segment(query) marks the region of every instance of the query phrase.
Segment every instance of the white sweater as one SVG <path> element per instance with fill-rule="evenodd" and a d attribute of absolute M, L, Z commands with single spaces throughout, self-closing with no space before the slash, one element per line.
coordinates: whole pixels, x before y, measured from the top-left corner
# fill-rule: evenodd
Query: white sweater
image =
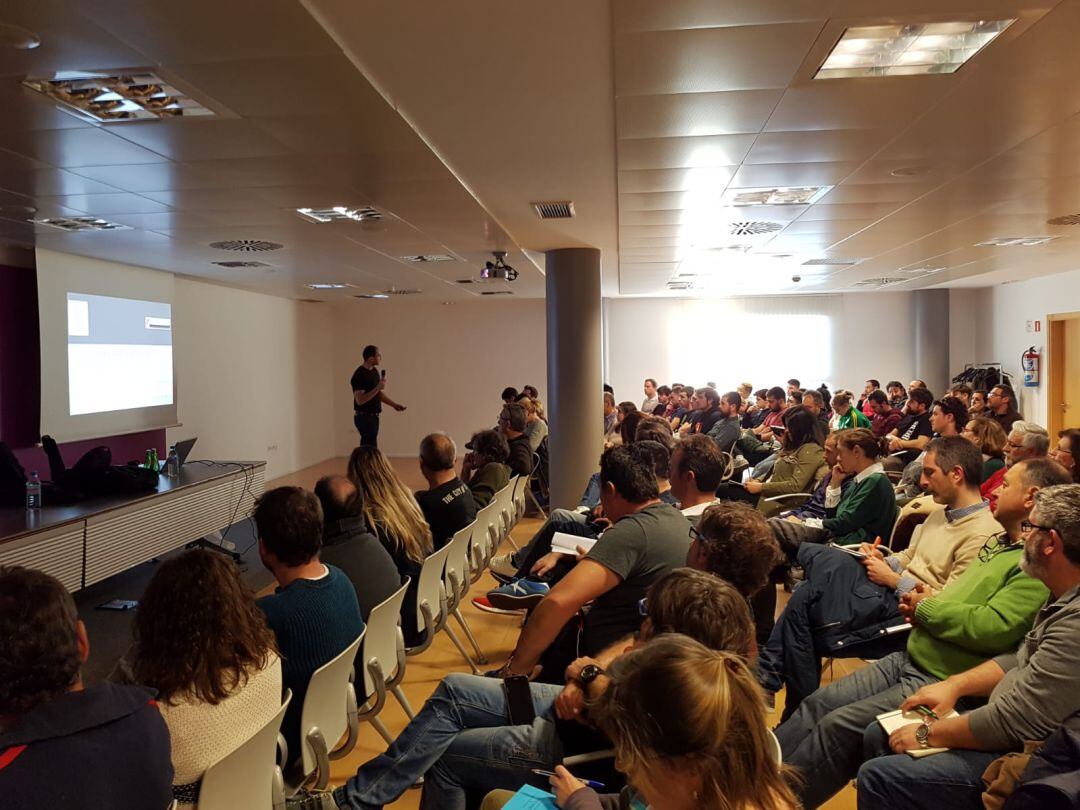
<path fill-rule="evenodd" d="M 234 751 L 272 718 L 282 704 L 282 683 L 281 660 L 273 654 L 266 667 L 250 673 L 246 683 L 216 705 L 185 698 L 174 698 L 174 704 L 158 701 L 158 706 L 170 732 L 174 772 L 173 785 L 183 785 L 198 781 L 209 767 Z"/>

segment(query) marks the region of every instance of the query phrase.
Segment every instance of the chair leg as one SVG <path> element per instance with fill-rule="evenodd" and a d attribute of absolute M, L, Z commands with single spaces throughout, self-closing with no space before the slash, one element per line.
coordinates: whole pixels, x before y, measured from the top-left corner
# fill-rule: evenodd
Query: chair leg
<path fill-rule="evenodd" d="M 526 490 L 526 496 L 544 519 L 549 519 L 547 514 L 530 488 Z"/>
<path fill-rule="evenodd" d="M 476 653 L 476 661 L 480 664 L 487 664 L 488 660 L 482 651 L 464 617 L 460 611 L 460 607 L 454 607 L 452 614 L 471 644 Z"/>
<path fill-rule="evenodd" d="M 328 746 L 321 732 L 316 728 L 307 734 L 307 741 L 311 746 L 316 758 L 315 781 L 315 789 L 324 790 L 329 783 L 330 767 Z"/>
<path fill-rule="evenodd" d="M 369 721 L 387 744 L 388 745 L 393 744 L 394 740 L 382 722 L 378 717 L 372 717 Z"/>
<path fill-rule="evenodd" d="M 415 718 L 415 714 L 404 693 L 399 686 L 394 686 L 391 690 L 392 693 L 410 720 Z"/>
<path fill-rule="evenodd" d="M 452 642 L 459 652 L 465 659 L 474 675 L 480 675 L 482 674 L 462 644 L 459 638 L 449 625 L 446 625 L 444 629 Z"/>

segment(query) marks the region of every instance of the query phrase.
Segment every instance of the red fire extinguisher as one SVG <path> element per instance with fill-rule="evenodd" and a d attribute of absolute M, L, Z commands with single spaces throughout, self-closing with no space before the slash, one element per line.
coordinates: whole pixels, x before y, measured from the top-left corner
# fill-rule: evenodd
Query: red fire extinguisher
<path fill-rule="evenodd" d="M 1040 354 L 1033 345 L 1022 354 L 1023 387 L 1039 387 L 1039 374 Z"/>

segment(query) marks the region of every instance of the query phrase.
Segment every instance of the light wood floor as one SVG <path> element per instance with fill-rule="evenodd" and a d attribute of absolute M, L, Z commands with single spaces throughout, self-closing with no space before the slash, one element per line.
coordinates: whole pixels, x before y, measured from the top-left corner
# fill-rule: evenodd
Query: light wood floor
<path fill-rule="evenodd" d="M 420 708 L 447 672 L 468 672 L 468 667 L 445 634 L 439 634 L 429 649 L 415 658 L 409 658 L 402 688 L 415 712 Z M 518 617 L 486 613 L 478 610 L 468 602 L 462 612 L 493 667 L 502 664 L 515 645 L 520 629 Z M 351 754 L 332 763 L 331 786 L 342 784 L 362 764 L 385 750 L 384 742 L 370 725 L 361 726 L 359 743 Z M 295 485 L 311 489 L 321 476 L 345 472 L 346 458 L 330 460 L 270 482 L 266 486 Z M 395 469 L 405 484 L 415 490 L 427 488 L 414 459 L 391 459 Z M 392 735 L 399 734 L 409 719 L 391 696 L 379 717 Z M 524 545 L 541 525 L 542 521 L 525 517 L 511 533 L 519 545 Z M 823 807 L 827 810 L 852 810 L 855 806 L 855 791 L 849 787 Z M 411 789 L 397 801 L 386 807 L 396 810 L 417 810 L 421 792 Z M 473 587 L 470 597 L 482 595 L 497 584 L 489 575 L 485 575 Z M 835 676 L 840 677 L 860 665 L 856 660 L 836 661 Z M 782 691 L 777 697 L 777 711 L 770 724 L 778 723 L 783 697 Z M 786 601 L 786 594 L 780 592 L 780 609 Z"/>

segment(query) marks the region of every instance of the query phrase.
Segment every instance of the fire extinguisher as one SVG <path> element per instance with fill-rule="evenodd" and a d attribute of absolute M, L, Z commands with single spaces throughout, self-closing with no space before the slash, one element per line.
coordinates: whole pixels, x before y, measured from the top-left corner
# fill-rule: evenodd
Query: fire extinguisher
<path fill-rule="evenodd" d="M 1023 387 L 1039 387 L 1039 374 L 1040 354 L 1033 345 L 1022 354 Z"/>

